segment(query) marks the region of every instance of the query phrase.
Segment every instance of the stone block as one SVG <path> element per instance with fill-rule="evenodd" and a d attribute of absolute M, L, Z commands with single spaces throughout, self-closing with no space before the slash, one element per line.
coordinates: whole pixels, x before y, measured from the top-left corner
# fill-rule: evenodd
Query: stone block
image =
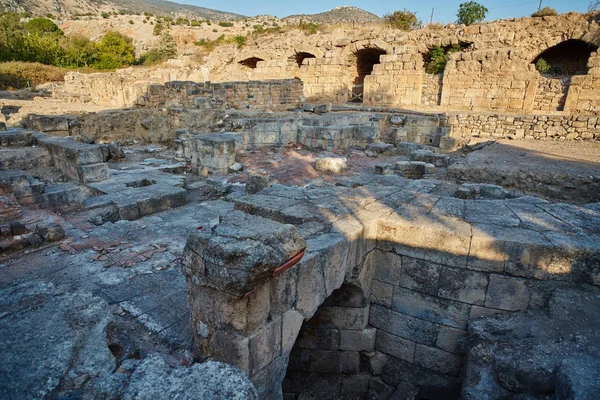
<path fill-rule="evenodd" d="M 440 372 L 444 374 L 454 375 L 455 376 L 459 374 L 462 361 L 462 357 L 458 355 L 452 354 L 439 349 L 418 344 L 416 346 L 414 363 L 425 368 Z"/>
<path fill-rule="evenodd" d="M 78 170 L 79 180 L 83 183 L 98 182 L 108 180 L 110 175 L 107 163 L 95 163 L 97 164 L 79 165 Z"/>
<path fill-rule="evenodd" d="M 466 329 L 470 310 L 469 305 L 454 301 L 443 299 L 402 288 L 395 288 L 392 305 L 392 310 L 434 323 L 445 325 L 461 329 Z"/>
<path fill-rule="evenodd" d="M 413 362 L 414 358 L 415 348 L 416 343 L 398 336 L 389 333 L 382 330 L 377 330 L 376 349 L 381 352 L 406 361 Z"/>
<path fill-rule="evenodd" d="M 393 166 L 390 164 L 377 164 L 379 165 L 375 165 L 375 173 L 379 175 L 388 175 L 393 173 Z"/>
<path fill-rule="evenodd" d="M 399 280 L 403 273 L 402 266 L 402 257 L 396 253 L 383 251 L 377 249 L 373 251 L 374 257 L 373 263 L 375 268 L 374 279 L 394 285 L 398 284 Z"/>
<path fill-rule="evenodd" d="M 458 343 L 466 339 L 467 339 L 468 335 L 467 331 L 457 329 L 445 326 L 440 326 L 439 328 L 436 345 L 437 347 L 450 353 L 463 355 L 465 352 L 463 348 Z"/>
<path fill-rule="evenodd" d="M 488 283 L 488 275 L 483 273 L 475 272 L 447 267 L 443 267 L 440 274 L 438 296 L 448 299 L 470 304 L 483 305 L 485 301 L 486 291 Z"/>
<path fill-rule="evenodd" d="M 347 169 L 347 159 L 344 157 L 323 157 L 325 158 L 320 158 L 316 160 L 315 168 L 317 171 L 326 172 L 330 172 L 334 174 L 339 174 L 343 172 Z"/>
<path fill-rule="evenodd" d="M 339 350 L 360 351 L 372 351 L 375 347 L 375 343 L 376 329 L 372 328 L 367 328 L 361 331 L 347 330 L 340 330 L 340 343 Z"/>
<path fill-rule="evenodd" d="M 449 163 L 449 156 L 443 154 L 435 153 L 431 151 L 427 150 L 416 150 L 410 154 L 411 161 L 421 161 L 427 163 L 432 164 L 436 167 L 447 167 Z"/>
<path fill-rule="evenodd" d="M 370 324 L 379 329 L 400 337 L 416 342 L 434 346 L 436 341 L 438 325 L 430 322 L 399 313 L 378 305 L 373 305 L 370 317 Z"/>
<path fill-rule="evenodd" d="M 249 339 L 250 369 L 250 375 L 253 375 L 269 364 L 273 359 L 281 354 L 281 317 L 268 323 L 256 333 L 248 338 Z"/>
<path fill-rule="evenodd" d="M 492 274 L 490 278 L 486 297 L 485 306 L 502 310 L 513 311 L 524 310 L 527 308 L 531 294 L 531 290 L 528 286 L 527 280 L 523 279 Z"/>
<path fill-rule="evenodd" d="M 319 320 L 323 326 L 334 328 L 350 330 L 361 330 L 365 329 L 369 321 L 369 304 L 365 307 L 360 308 L 348 307 L 341 307 L 323 306 L 319 308 L 317 315 Z"/>
<path fill-rule="evenodd" d="M 391 307 L 394 287 L 393 285 L 375 280 L 372 281 L 371 296 L 371 302 L 375 304 L 379 304 L 387 307 Z"/>
<path fill-rule="evenodd" d="M 318 320 L 309 320 L 302 328 L 299 334 L 294 348 L 302 349 L 321 350 L 336 350 L 339 348 L 340 338 L 340 331 L 335 328 L 331 329 L 319 327 Z M 311 323 L 316 323 L 316 326 L 312 326 Z"/>
<path fill-rule="evenodd" d="M 403 264 L 398 282 L 398 286 L 408 289 L 430 294 L 435 295 L 437 292 L 441 266 L 437 264 L 428 261 L 420 260 L 408 257 L 403 257 Z"/>

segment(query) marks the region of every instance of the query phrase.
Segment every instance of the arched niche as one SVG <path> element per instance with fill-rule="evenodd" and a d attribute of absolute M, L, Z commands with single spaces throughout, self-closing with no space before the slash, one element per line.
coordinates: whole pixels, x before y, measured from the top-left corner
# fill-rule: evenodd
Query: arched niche
<path fill-rule="evenodd" d="M 562 76 L 583 75 L 587 74 L 588 70 L 587 64 L 591 53 L 596 51 L 598 47 L 582 40 L 574 39 L 569 39 L 549 48 L 545 50 L 536 57 L 533 61 L 534 65 L 541 59 L 545 60 L 547 64 L 551 67 L 550 74 L 557 76 Z"/>
<path fill-rule="evenodd" d="M 260 61 L 264 61 L 264 59 L 257 57 L 251 57 L 240 61 L 238 63 L 244 66 L 249 68 L 254 69 L 257 67 L 257 63 Z"/>
<path fill-rule="evenodd" d="M 293 59 L 298 65 L 299 68 L 303 63 L 305 59 L 313 58 L 317 58 L 314 54 L 307 52 L 297 52 L 290 58 Z"/>

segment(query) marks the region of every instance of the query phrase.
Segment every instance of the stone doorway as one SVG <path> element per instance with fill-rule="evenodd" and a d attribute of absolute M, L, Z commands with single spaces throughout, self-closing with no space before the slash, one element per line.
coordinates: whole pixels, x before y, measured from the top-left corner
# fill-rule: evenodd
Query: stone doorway
<path fill-rule="evenodd" d="M 351 95 L 350 102 L 362 103 L 364 95 L 364 83 L 365 77 L 371 74 L 375 64 L 379 64 L 381 55 L 387 54 L 385 50 L 377 48 L 365 48 L 354 53 L 356 57 L 356 76 L 353 82 L 352 94 Z"/>

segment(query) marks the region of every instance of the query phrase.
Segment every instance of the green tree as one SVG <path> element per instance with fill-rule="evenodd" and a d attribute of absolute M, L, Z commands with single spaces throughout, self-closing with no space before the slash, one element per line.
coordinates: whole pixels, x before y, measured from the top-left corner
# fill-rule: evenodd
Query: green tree
<path fill-rule="evenodd" d="M 95 43 L 88 38 L 82 35 L 77 34 L 66 36 L 61 42 L 63 53 L 59 60 L 59 62 L 62 67 L 71 68 L 90 67 L 97 60 L 98 54 L 98 50 Z"/>
<path fill-rule="evenodd" d="M 23 50 L 25 47 L 25 33 L 24 28 L 20 20 L 20 16 L 15 13 L 6 13 L 0 16 L 0 61 L 28 61 L 23 58 Z"/>
<path fill-rule="evenodd" d="M 135 50 L 131 38 L 118 32 L 110 31 L 105 34 L 97 45 L 98 54 L 97 55 L 97 60 L 94 62 L 93 67 L 99 69 L 111 69 L 118 68 L 122 66 L 132 65 L 135 59 Z"/>
<path fill-rule="evenodd" d="M 457 13 L 457 23 L 461 24 L 470 25 L 484 20 L 487 14 L 488 10 L 486 7 L 480 4 L 473 1 L 470 1 L 465 3 L 460 4 L 459 9 Z"/>
<path fill-rule="evenodd" d="M 396 11 L 393 13 L 384 15 L 383 19 L 389 24 L 396 28 L 401 30 L 408 31 L 420 28 L 423 23 L 417 18 L 416 14 L 406 9 L 400 11 Z"/>

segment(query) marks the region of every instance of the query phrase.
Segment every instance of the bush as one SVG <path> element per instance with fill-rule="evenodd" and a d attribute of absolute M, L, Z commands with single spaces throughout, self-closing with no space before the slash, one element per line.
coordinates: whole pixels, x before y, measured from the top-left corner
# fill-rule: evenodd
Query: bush
<path fill-rule="evenodd" d="M 558 13 L 554 8 L 547 6 L 543 8 L 542 8 L 531 15 L 531 17 L 537 17 L 552 16 L 556 16 L 559 14 Z"/>
<path fill-rule="evenodd" d="M 238 35 L 234 37 L 234 41 L 237 45 L 239 49 L 240 48 L 246 43 L 247 39 L 246 37 L 241 35 Z"/>
<path fill-rule="evenodd" d="M 158 22 L 157 22 L 154 27 L 153 30 L 153 35 L 156 36 L 160 36 L 163 31 L 164 29 L 165 31 L 165 27 L 162 23 Z"/>
<path fill-rule="evenodd" d="M 44 82 L 64 81 L 64 76 L 67 71 L 53 66 L 44 65 L 39 63 L 19 62 L 7 62 L 5 63 L 0 63 L 0 90 L 7 90 L 25 88 L 29 86 L 35 86 Z"/>
<path fill-rule="evenodd" d="M 44 18 L 34 18 L 24 24 L 24 28 L 31 34 L 35 34 L 40 35 L 50 34 L 60 36 L 64 35 L 63 31 L 52 21 L 48 19 Z"/>
<path fill-rule="evenodd" d="M 404 31 L 408 31 L 420 28 L 423 23 L 417 18 L 416 14 L 406 9 L 400 11 L 396 11 L 391 14 L 386 14 L 383 18 L 387 23 L 396 28 Z"/>
<path fill-rule="evenodd" d="M 309 35 L 317 34 L 320 27 L 320 26 L 312 22 L 305 22 L 301 20 L 300 19 L 299 25 L 299 29 L 305 33 L 306 34 L 311 34 Z M 263 32 L 265 31 L 263 27 Z M 256 25 L 255 28 L 256 30 Z"/>
<path fill-rule="evenodd" d="M 448 59 L 448 55 L 452 53 L 461 51 L 463 50 L 463 46 L 456 44 L 451 46 L 443 48 L 439 46 L 435 46 L 430 49 L 429 53 L 426 58 L 425 63 L 425 71 L 430 74 L 438 74 L 443 72 L 445 68 Z"/>
<path fill-rule="evenodd" d="M 138 64 L 150 65 L 162 62 L 177 56 L 177 45 L 175 39 L 167 32 L 163 32 L 158 40 L 149 51 L 140 57 Z"/>
<path fill-rule="evenodd" d="M 102 17 L 106 19 L 107 18 L 109 18 L 110 14 L 106 12 L 102 12 L 101 15 Z"/>
<path fill-rule="evenodd" d="M 133 20 L 129 20 L 129 24 L 132 24 L 133 26 L 134 22 Z"/>
<path fill-rule="evenodd" d="M 541 58 L 536 61 L 535 66 L 537 71 L 543 74 L 546 74 L 551 72 L 552 71 L 552 67 L 547 63 L 547 61 L 542 58 Z"/>
<path fill-rule="evenodd" d="M 459 9 L 457 13 L 457 23 L 467 25 L 471 25 L 477 22 L 483 21 L 487 15 L 488 9 L 482 5 L 473 1 L 470 1 L 465 3 L 460 4 Z"/>
<path fill-rule="evenodd" d="M 196 20 L 192 20 L 191 22 L 191 26 L 197 27 L 195 26 L 201 26 L 203 21 Z"/>
<path fill-rule="evenodd" d="M 222 27 L 232 27 L 235 25 L 231 22 L 219 22 L 218 25 Z"/>

